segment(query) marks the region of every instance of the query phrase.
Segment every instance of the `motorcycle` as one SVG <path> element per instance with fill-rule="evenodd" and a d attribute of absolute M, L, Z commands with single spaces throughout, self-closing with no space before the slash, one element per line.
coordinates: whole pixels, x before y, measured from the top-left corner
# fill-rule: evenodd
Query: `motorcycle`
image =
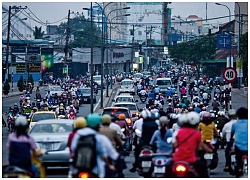
<path fill-rule="evenodd" d="M 145 178 L 150 178 L 153 172 L 152 160 L 153 148 L 150 146 L 143 146 L 139 155 L 139 162 L 138 173 L 139 175 L 144 177 Z"/>
<path fill-rule="evenodd" d="M 25 170 L 25 169 L 15 166 L 7 166 L 7 167 L 3 169 L 3 173 L 2 177 L 5 178 L 30 178 L 32 177 L 32 173 Z"/>
<path fill-rule="evenodd" d="M 172 160 L 172 155 L 168 153 L 156 153 L 152 155 L 152 164 L 154 171 L 153 169 L 152 177 L 165 177 L 166 175 L 166 170 L 169 165 L 170 167 L 170 164 Z"/>
<path fill-rule="evenodd" d="M 15 123 L 16 117 L 12 117 L 11 119 L 10 126 L 10 131 L 13 132 L 15 131 Z"/>
<path fill-rule="evenodd" d="M 235 152 L 231 152 L 230 154 L 231 158 L 231 170 L 229 172 L 231 175 L 235 175 L 236 179 L 237 178 L 241 176 L 236 172 L 237 168 L 236 156 Z M 248 155 L 246 154 L 242 156 L 243 168 L 243 175 L 247 175 L 246 176 L 248 175 Z"/>
<path fill-rule="evenodd" d="M 205 153 L 203 157 L 206 162 L 208 170 L 208 174 L 210 174 L 210 170 L 211 170 L 215 169 L 218 165 L 218 160 L 219 162 L 217 150 L 216 145 L 217 147 L 218 140 L 214 138 L 215 139 L 209 140 L 205 140 L 204 144 L 205 143 L 210 149 L 213 149 L 213 152 L 211 153 Z"/>
<path fill-rule="evenodd" d="M 68 119 L 70 119 L 74 120 L 75 118 L 75 114 L 72 110 L 68 115 Z"/>
<path fill-rule="evenodd" d="M 147 99 L 146 95 L 142 95 L 140 98 L 142 103 L 145 103 Z"/>

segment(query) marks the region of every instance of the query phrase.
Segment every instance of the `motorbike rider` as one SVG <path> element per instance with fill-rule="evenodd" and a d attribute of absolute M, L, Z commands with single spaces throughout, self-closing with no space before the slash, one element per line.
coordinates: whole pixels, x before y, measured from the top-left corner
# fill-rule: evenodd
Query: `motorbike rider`
<path fill-rule="evenodd" d="M 17 104 L 18 103 L 14 103 L 14 105 L 13 110 L 15 114 L 18 113 L 19 113 L 19 108 Z"/>
<path fill-rule="evenodd" d="M 248 154 L 248 109 L 243 107 L 240 107 L 236 112 L 237 118 L 237 122 L 235 122 L 232 126 L 230 140 L 234 142 L 233 147 L 235 148 L 233 148 L 236 155 L 236 161 L 237 165 L 236 176 L 237 177 L 241 176 L 243 173 L 243 166 L 242 157 L 244 154 Z"/>
<path fill-rule="evenodd" d="M 37 107 L 33 107 L 31 112 L 29 116 L 30 119 L 34 113 L 37 112 Z"/>
<path fill-rule="evenodd" d="M 50 92 L 50 90 L 48 90 L 45 96 L 46 100 L 47 99 L 51 98 L 49 97 L 52 96 Z"/>
<path fill-rule="evenodd" d="M 70 114 L 70 112 L 74 112 L 76 115 L 77 111 L 74 107 L 72 103 L 71 105 L 67 106 L 66 110 L 67 114 Z"/>
<path fill-rule="evenodd" d="M 94 113 L 93 114 L 89 114 L 86 119 L 87 123 L 87 127 L 78 130 L 74 136 L 72 140 L 71 146 L 73 158 L 74 158 L 74 153 L 77 147 L 78 141 L 79 140 L 81 136 L 94 135 L 97 142 L 96 141 L 96 146 L 97 160 L 96 165 L 92 170 L 91 172 L 96 175 L 100 178 L 104 178 L 106 174 L 106 168 L 114 171 L 115 169 L 114 165 L 111 164 L 110 159 L 113 160 L 117 160 L 117 159 L 119 155 L 116 151 L 112 145 L 111 141 L 105 136 L 99 133 L 98 131 L 102 121 L 102 117 L 98 114 Z"/>
<path fill-rule="evenodd" d="M 149 144 L 152 146 L 154 146 L 155 143 L 156 145 L 156 152 L 159 153 L 161 152 L 170 153 L 172 152 L 172 141 L 170 141 L 169 143 L 168 138 L 172 138 L 172 131 L 168 130 L 168 118 L 165 116 L 161 116 L 159 120 L 160 124 L 160 129 L 155 131 L 151 139 Z"/>
<path fill-rule="evenodd" d="M 124 159 L 125 158 L 121 158 L 121 154 L 122 156 L 124 149 L 123 151 L 123 146 L 125 142 L 124 142 L 114 129 L 110 128 L 109 126 L 111 122 L 111 116 L 107 114 L 106 114 L 102 116 L 102 126 L 99 130 L 100 134 L 102 134 L 106 136 L 111 142 L 113 146 L 117 151 L 120 155 L 118 159 L 115 164 L 116 164 L 116 168 L 118 175 L 117 177 L 121 177 L 120 178 L 124 177 L 123 171 L 124 167 L 126 167 Z M 112 174 L 109 173 L 105 176 L 108 177 L 113 177 Z"/>
<path fill-rule="evenodd" d="M 9 150 L 9 165 L 14 166 L 16 166 L 24 169 L 32 173 L 32 177 L 38 177 L 39 173 L 38 169 L 32 164 L 31 159 L 31 151 L 33 151 L 34 155 L 38 157 L 42 155 L 44 153 L 41 151 L 36 151 L 37 147 L 35 142 L 33 138 L 27 133 L 28 126 L 28 122 L 26 117 L 24 116 L 20 116 L 16 118 L 15 124 L 16 132 L 9 134 L 7 142 L 7 146 Z"/>
<path fill-rule="evenodd" d="M 157 84 L 154 89 L 154 92 L 155 96 L 159 94 L 160 93 L 160 89 Z"/>
<path fill-rule="evenodd" d="M 59 106 L 56 111 L 56 112 L 58 116 L 60 115 L 64 115 L 65 116 L 66 115 L 66 111 L 63 104 L 61 102 Z"/>
<path fill-rule="evenodd" d="M 155 95 L 153 90 L 151 90 L 148 95 L 149 98 L 153 100 L 155 99 Z"/>
<path fill-rule="evenodd" d="M 231 149 L 233 145 L 233 143 L 230 139 L 231 133 L 232 124 L 233 124 L 237 121 L 236 118 L 236 111 L 235 109 L 231 109 L 228 111 L 229 121 L 229 122 L 225 124 L 222 130 L 222 138 L 226 140 L 225 158 L 226 160 L 225 167 L 223 171 L 225 172 L 229 172 L 230 171 L 231 163 L 231 159 L 230 155 Z"/>
<path fill-rule="evenodd" d="M 137 87 L 137 93 L 139 96 L 139 93 L 142 89 L 143 87 L 140 82 L 139 84 L 138 82 Z"/>
<path fill-rule="evenodd" d="M 45 103 L 48 107 L 49 105 L 46 98 L 43 98 L 43 100 L 40 104 L 41 108 L 42 106 L 43 108 Z"/>
<path fill-rule="evenodd" d="M 133 172 L 135 172 L 138 166 L 139 161 L 139 156 L 141 148 L 145 145 L 149 145 L 149 143 L 155 131 L 158 130 L 158 126 L 154 120 L 153 121 L 151 117 L 151 113 L 148 109 L 144 109 L 141 113 L 142 119 L 143 117 L 142 132 L 142 136 L 139 141 L 139 143 L 135 148 L 134 157 L 135 155 L 135 162 L 133 163 L 133 167 L 128 171 Z"/>
<path fill-rule="evenodd" d="M 220 134 L 219 134 L 217 129 L 211 117 L 211 114 L 208 112 L 204 112 L 206 113 L 203 113 L 202 121 L 199 123 L 198 130 L 201 132 L 202 136 L 202 141 L 208 140 L 212 140 L 214 136 L 218 138 L 220 138 Z"/>
<path fill-rule="evenodd" d="M 77 111 L 79 110 L 80 103 L 78 99 L 77 100 L 76 96 L 73 96 L 73 98 L 72 102 L 71 102 Z"/>
<path fill-rule="evenodd" d="M 186 116 L 186 121 L 181 123 L 183 124 L 181 128 L 176 136 L 176 139 L 173 145 L 173 147 L 175 150 L 173 154 L 173 162 L 182 161 L 184 161 L 190 163 L 196 170 L 198 174 L 199 172 L 199 177 L 204 178 L 208 178 L 207 168 L 206 165 L 197 158 L 197 150 L 202 148 L 206 150 L 208 152 L 212 152 L 212 149 L 208 148 L 202 141 L 201 134 L 200 132 L 196 130 L 197 126 L 199 123 L 200 119 L 199 115 L 195 112 L 188 112 Z"/>
<path fill-rule="evenodd" d="M 142 96 L 145 96 L 147 100 L 148 95 L 146 90 L 142 87 L 143 88 L 139 91 L 138 95 L 140 98 L 140 100 Z"/>

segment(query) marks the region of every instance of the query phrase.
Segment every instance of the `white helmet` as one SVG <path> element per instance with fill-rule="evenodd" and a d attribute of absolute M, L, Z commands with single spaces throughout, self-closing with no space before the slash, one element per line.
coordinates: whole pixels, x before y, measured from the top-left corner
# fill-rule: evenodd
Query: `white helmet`
<path fill-rule="evenodd" d="M 198 113 L 194 112 L 189 112 L 187 115 L 187 122 L 191 125 L 197 125 L 199 123 L 200 119 L 200 117 Z"/>
<path fill-rule="evenodd" d="M 141 114 L 142 118 L 144 119 L 148 118 L 151 118 L 151 112 L 148 110 L 146 109 L 142 111 Z"/>
<path fill-rule="evenodd" d="M 159 120 L 161 124 L 168 125 L 168 120 L 167 116 L 161 116 Z"/>
<path fill-rule="evenodd" d="M 15 121 L 15 126 L 18 127 L 24 127 L 28 125 L 28 122 L 26 117 L 24 116 L 18 116 L 16 120 Z"/>
<path fill-rule="evenodd" d="M 187 123 L 187 114 L 178 114 L 178 123 L 179 125 L 183 125 L 183 124 Z"/>

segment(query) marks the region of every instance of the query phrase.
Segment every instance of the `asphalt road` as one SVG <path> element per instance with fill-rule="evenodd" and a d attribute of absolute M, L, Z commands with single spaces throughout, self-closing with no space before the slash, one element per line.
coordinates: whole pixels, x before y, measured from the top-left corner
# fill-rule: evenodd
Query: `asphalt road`
<path fill-rule="evenodd" d="M 229 175 L 229 173 L 222 172 L 225 164 L 224 152 L 223 148 L 218 150 L 219 156 L 219 162 L 218 167 L 214 170 L 211 171 L 211 178 L 231 178 L 234 176 Z M 236 109 L 240 107 L 248 107 L 247 97 L 242 95 L 241 91 L 232 91 L 232 107 Z M 47 173 L 47 177 L 50 178 L 58 178 L 62 177 L 63 178 L 67 177 L 68 172 L 68 168 L 60 168 L 54 167 L 56 168 L 49 168 Z M 6 127 L 2 127 L 2 135 L 3 133 L 2 140 L 2 164 L 8 164 L 8 157 L 6 143 L 9 132 L 8 132 Z M 129 157 L 128 155 L 125 159 L 128 168 L 123 171 L 125 175 L 126 178 L 143 178 L 139 176 L 137 172 L 133 173 L 129 172 L 129 169 L 132 168 L 132 164 L 134 161 L 134 157 L 132 152 Z M 19 96 L 15 96 L 17 97 L 12 97 L 4 98 L 2 102 L 2 111 L 3 113 L 7 111 L 10 105 L 12 107 L 15 102 L 19 102 Z M 90 106 L 89 104 L 85 104 L 80 107 L 80 111 L 78 115 L 81 115 L 86 116 L 90 111 Z M 138 104 L 139 108 L 142 108 L 146 105 L 142 103 L 141 102 L 136 94 L 135 98 L 139 100 Z M 45 94 L 44 88 L 43 87 L 42 90 Z M 100 94 L 99 94 L 97 98 L 100 98 Z M 114 90 L 113 96 L 115 95 L 115 91 Z M 112 103 L 110 102 L 109 102 L 108 106 Z M 111 100 L 114 97 L 110 97 Z M 34 96 L 34 94 L 31 95 Z M 165 107 L 166 109 L 166 104 Z"/>

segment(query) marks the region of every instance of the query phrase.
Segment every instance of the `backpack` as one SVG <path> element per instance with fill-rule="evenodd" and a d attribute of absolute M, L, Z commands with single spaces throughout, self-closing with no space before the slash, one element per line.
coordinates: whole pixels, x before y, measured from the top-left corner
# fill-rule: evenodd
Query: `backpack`
<path fill-rule="evenodd" d="M 75 167 L 79 170 L 90 171 L 96 166 L 97 162 L 97 157 L 96 144 L 96 140 L 95 135 L 91 134 L 93 135 L 82 136 L 79 138 L 77 147 L 74 154 L 75 154 L 74 156 L 73 163 Z"/>

